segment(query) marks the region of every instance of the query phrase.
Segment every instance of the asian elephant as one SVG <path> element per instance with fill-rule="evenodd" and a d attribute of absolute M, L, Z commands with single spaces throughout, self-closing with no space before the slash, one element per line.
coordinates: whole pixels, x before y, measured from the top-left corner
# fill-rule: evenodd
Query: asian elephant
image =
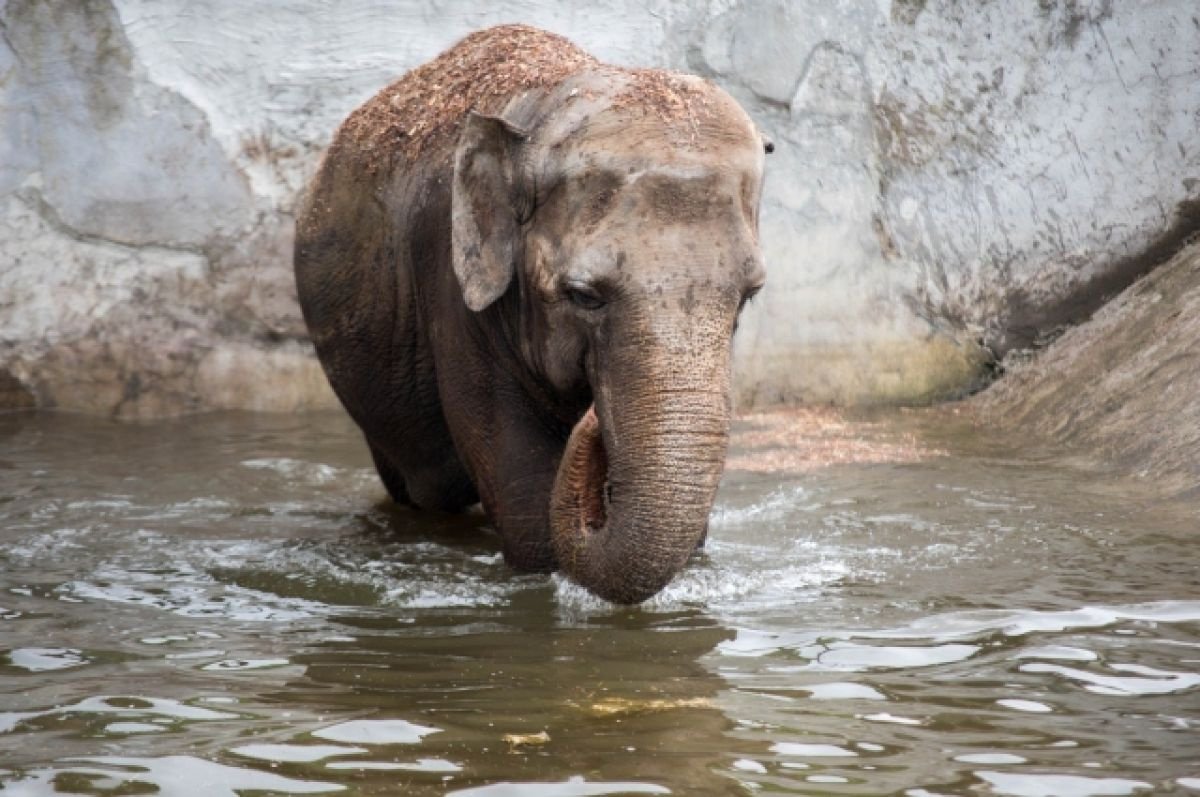
<path fill-rule="evenodd" d="M 561 37 L 524 26 L 502 26 L 476 33 L 397 81 L 353 112 L 339 128 L 298 211 L 294 262 L 299 298 L 317 354 L 338 397 L 363 431 L 381 479 L 396 502 L 454 511 L 480 501 L 501 535 L 505 560 L 518 570 L 563 570 L 586 589 L 612 602 L 638 603 L 662 590 L 702 540 L 730 438 L 730 344 L 741 308 L 765 281 L 756 227 L 766 143 L 736 101 L 704 79 L 658 70 L 624 69 L 600 63 Z"/>

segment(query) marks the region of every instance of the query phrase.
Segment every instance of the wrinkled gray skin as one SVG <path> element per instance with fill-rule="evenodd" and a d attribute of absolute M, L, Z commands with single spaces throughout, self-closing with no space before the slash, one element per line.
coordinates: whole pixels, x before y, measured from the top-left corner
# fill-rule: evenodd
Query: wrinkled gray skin
<path fill-rule="evenodd" d="M 504 558 L 519 570 L 561 570 L 603 599 L 638 603 L 662 590 L 703 540 L 729 437 L 731 340 L 741 307 L 765 280 L 756 231 L 765 143 L 737 103 L 709 83 L 689 77 L 704 93 L 706 114 L 674 122 L 619 97 L 627 75 L 600 67 L 575 74 L 557 87 L 520 93 L 497 116 L 469 115 L 455 140 L 408 168 L 376 176 L 354 161 L 353 152 L 331 148 L 297 226 L 296 272 L 301 300 L 319 356 L 338 395 L 364 431 L 382 478 L 396 501 L 452 511 L 480 499 L 503 539 Z"/>

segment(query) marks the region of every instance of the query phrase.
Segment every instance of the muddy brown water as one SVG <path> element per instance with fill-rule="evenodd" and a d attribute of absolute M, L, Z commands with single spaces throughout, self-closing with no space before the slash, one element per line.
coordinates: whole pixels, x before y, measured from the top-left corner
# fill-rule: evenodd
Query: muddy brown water
<path fill-rule="evenodd" d="M 877 419 L 873 434 L 915 435 L 936 454 L 914 463 L 832 465 L 806 474 L 728 472 L 713 513 L 709 545 L 665 593 L 636 610 L 607 607 L 560 578 L 513 574 L 481 517 L 425 516 L 388 507 L 354 428 L 341 415 L 215 415 L 144 424 L 114 424 L 70 415 L 0 415 L 0 795 L 101 794 L 222 795 L 280 793 L 516 795 L 711 794 L 1098 795 L 1200 793 L 1200 511 L 1184 502 L 1164 504 L 1133 488 L 1105 485 L 1057 460 L 911 415 Z"/>

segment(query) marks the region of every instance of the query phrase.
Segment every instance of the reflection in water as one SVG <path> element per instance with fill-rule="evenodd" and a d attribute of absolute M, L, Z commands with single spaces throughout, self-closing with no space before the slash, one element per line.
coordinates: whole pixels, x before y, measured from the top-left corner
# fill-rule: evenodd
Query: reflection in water
<path fill-rule="evenodd" d="M 1086 777 L 1066 775 L 1012 773 L 989 771 L 977 771 L 976 775 L 990 785 L 996 794 L 1017 795 L 1021 797 L 1097 797 L 1101 795 L 1129 795 L 1152 789 L 1152 784 L 1143 781 L 1106 777 Z"/>
<path fill-rule="evenodd" d="M 70 668 L 84 665 L 86 661 L 80 650 L 63 648 L 18 648 L 10 651 L 7 655 L 9 666 L 33 672 Z"/>
<path fill-rule="evenodd" d="M 159 718 L 169 721 L 180 720 L 214 720 L 236 718 L 236 714 L 186 705 L 170 699 L 130 697 L 89 697 L 69 705 L 55 706 L 41 711 L 17 712 L 0 712 L 0 733 L 9 733 L 21 725 L 48 725 L 49 721 L 60 722 L 63 717 L 92 717 L 96 723 L 105 723 L 115 716 L 129 716 Z"/>
<path fill-rule="evenodd" d="M 368 752 L 367 748 L 335 745 L 293 744 L 249 744 L 233 748 L 229 751 L 235 755 L 271 762 L 288 763 L 314 762 L 333 757 L 351 755 Z"/>
<path fill-rule="evenodd" d="M 338 742 L 368 744 L 418 744 L 427 735 L 440 732 L 438 728 L 424 727 L 402 720 L 353 720 L 311 732 L 314 737 Z"/>
<path fill-rule="evenodd" d="M 589 783 L 581 777 L 573 777 L 563 782 L 503 783 L 452 791 L 448 794 L 457 797 L 590 797 L 594 795 L 650 794 L 669 794 L 671 790 L 651 784 L 631 783 Z"/>
<path fill-rule="evenodd" d="M 120 757 L 116 756 L 88 757 L 64 761 L 52 767 L 36 768 L 23 772 L 20 778 L 6 785 L 4 791 L 18 797 L 40 797 L 44 795 L 68 793 L 134 794 L 159 793 L 166 795 L 207 795 L 211 797 L 239 797 L 247 791 L 301 794 L 317 794 L 343 791 L 345 786 L 335 783 L 300 780 L 260 771 L 229 766 L 189 756 L 175 755 L 156 758 Z"/>
<path fill-rule="evenodd" d="M 1091 795 L 1200 790 L 1200 596 L 1193 547 L 1197 512 L 1091 482 L 1044 456 L 1017 452 L 906 416 L 879 421 L 864 452 L 898 451 L 880 438 L 891 423 L 906 455 L 789 476 L 737 470 L 728 474 L 712 516 L 709 545 L 665 592 L 639 610 L 609 607 L 559 577 L 522 576 L 507 570 L 481 516 L 427 516 L 387 506 L 357 435 L 343 417 L 223 415 L 152 424 L 118 425 L 71 417 L 0 415 L 0 795 L 107 794 L 371 793 L 509 795 L 676 794 L 936 794 Z M 733 462 L 785 461 L 758 450 L 770 442 L 757 424 Z"/>
<path fill-rule="evenodd" d="M 464 793 L 629 794 L 627 783 L 668 784 L 676 793 L 702 793 L 715 789 L 713 772 L 739 744 L 724 737 L 733 724 L 713 703 L 725 682 L 700 663 L 729 633 L 693 610 L 657 617 L 624 612 L 572 627 L 559 622 L 544 588 L 513 600 L 524 604 L 516 615 L 481 616 L 476 612 L 452 617 L 422 618 L 398 633 L 370 618 L 341 618 L 346 625 L 362 625 L 350 641 L 340 641 L 296 659 L 305 665 L 304 678 L 274 696 L 319 704 L 331 693 L 339 705 L 350 703 L 422 717 L 422 726 L 399 720 L 352 721 L 311 733 L 314 737 L 357 744 L 421 744 L 421 753 L 444 761 L 471 762 L 456 779 L 480 784 L 549 783 L 545 791 L 484 791 Z M 587 772 L 587 783 L 570 780 Z M 733 782 L 721 786 L 735 793 Z"/>
<path fill-rule="evenodd" d="M 1030 673 L 1054 673 L 1083 683 L 1085 689 L 1101 694 L 1112 695 L 1141 695 L 1166 694 L 1184 692 L 1200 684 L 1200 672 L 1167 672 L 1134 664 L 1112 664 L 1110 669 L 1126 672 L 1135 672 L 1145 677 L 1120 677 L 1101 675 L 1059 665 L 1033 663 L 1021 666 L 1020 671 Z"/>

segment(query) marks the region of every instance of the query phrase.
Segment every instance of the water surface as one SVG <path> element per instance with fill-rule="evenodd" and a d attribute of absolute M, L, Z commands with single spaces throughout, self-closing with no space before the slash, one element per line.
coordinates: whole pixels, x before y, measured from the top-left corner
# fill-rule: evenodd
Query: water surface
<path fill-rule="evenodd" d="M 341 415 L 214 415 L 148 424 L 116 424 L 68 415 L 0 415 L 0 794 L 232 795 L 245 793 L 503 795 L 714 794 L 1098 795 L 1200 793 L 1200 513 L 1187 503 L 1161 504 L 1142 491 L 1107 485 L 1051 456 L 1028 454 L 936 417 L 893 416 L 864 427 L 875 441 L 906 440 L 922 454 L 907 462 L 848 461 L 804 473 L 728 472 L 713 515 L 708 546 L 667 591 L 642 608 L 617 610 L 561 579 L 512 573 L 481 516 L 430 516 L 389 507 L 354 428 Z M 764 431 L 742 423 L 733 463 L 752 469 Z"/>

